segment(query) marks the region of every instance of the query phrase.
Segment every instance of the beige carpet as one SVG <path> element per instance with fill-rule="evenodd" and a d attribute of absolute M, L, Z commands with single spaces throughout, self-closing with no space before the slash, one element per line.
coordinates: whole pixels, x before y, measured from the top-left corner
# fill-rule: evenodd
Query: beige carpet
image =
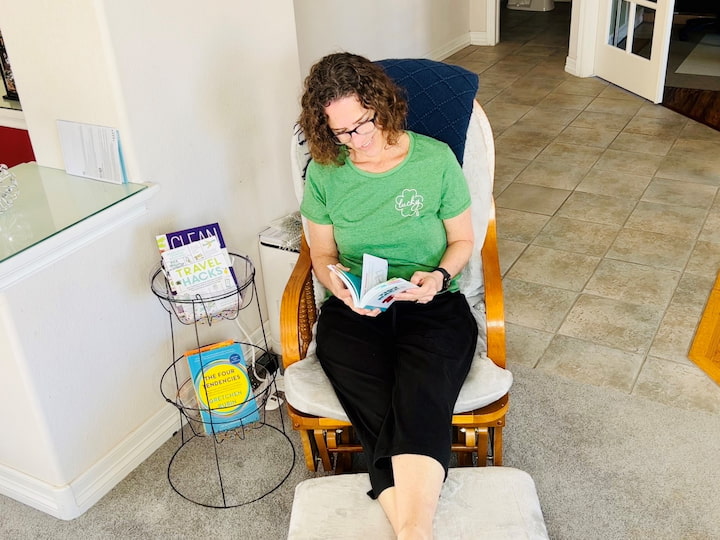
<path fill-rule="evenodd" d="M 720 76 L 720 35 L 716 34 L 707 34 L 702 39 L 695 47 L 675 71 L 676 73 L 685 74 L 709 76 Z"/>
<path fill-rule="evenodd" d="M 609 389 L 591 386 L 551 376 L 537 369 L 510 366 L 516 378 L 511 392 L 510 409 L 505 437 L 505 464 L 527 471 L 534 479 L 550 536 L 554 540 L 707 540 L 720 538 L 720 499 L 717 495 L 720 484 L 720 470 L 717 466 L 717 456 L 720 451 L 720 416 L 675 408 Z"/>
<path fill-rule="evenodd" d="M 720 499 L 717 495 L 720 478 L 717 457 L 720 452 L 720 415 L 678 409 L 610 389 L 591 386 L 564 379 L 533 369 L 510 365 L 515 377 L 505 439 L 505 464 L 528 472 L 534 478 L 550 537 L 554 540 L 641 540 L 720 539 Z M 167 477 L 168 462 L 178 446 L 177 438 L 171 439 L 81 517 L 69 522 L 60 521 L 0 495 L 0 538 L 16 540 L 50 539 L 55 540 L 138 540 L 204 538 L 219 540 L 281 540 L 286 538 L 295 484 L 311 476 L 300 458 L 288 479 L 277 489 L 256 503 L 223 510 L 201 507 L 182 498 L 170 487 Z M 267 448 L 259 438 L 237 448 L 235 473 L 244 477 L 249 490 L 254 488 L 253 483 L 287 467 L 287 454 L 279 451 L 264 455 L 264 467 L 253 466 Z M 346 538 L 364 538 L 362 531 L 349 530 Z M 293 433 L 291 437 L 300 456 L 300 439 Z"/>

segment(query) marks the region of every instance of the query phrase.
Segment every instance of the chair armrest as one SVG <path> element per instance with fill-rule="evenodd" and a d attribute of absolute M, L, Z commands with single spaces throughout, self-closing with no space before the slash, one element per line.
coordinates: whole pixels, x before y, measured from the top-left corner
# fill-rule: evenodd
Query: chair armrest
<path fill-rule="evenodd" d="M 304 358 L 312 338 L 312 328 L 317 316 L 312 274 L 312 266 L 309 247 L 303 234 L 301 241 L 300 254 L 284 290 L 281 302 L 280 317 L 282 360 L 284 368 Z"/>
<path fill-rule="evenodd" d="M 487 355 L 499 366 L 505 368 L 506 362 L 505 327 L 502 281 L 498 254 L 495 209 L 494 201 L 490 207 L 488 227 L 483 247 L 481 251 L 484 284 L 487 330 Z"/>

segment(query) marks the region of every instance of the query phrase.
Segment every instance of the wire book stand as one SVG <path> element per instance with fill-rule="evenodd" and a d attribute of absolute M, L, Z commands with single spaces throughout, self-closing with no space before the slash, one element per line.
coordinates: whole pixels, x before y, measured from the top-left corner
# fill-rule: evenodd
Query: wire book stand
<path fill-rule="evenodd" d="M 286 433 L 283 407 L 267 407 L 277 393 L 277 361 L 270 371 L 267 363 L 259 363 L 260 358 L 271 358 L 255 281 L 255 268 L 248 257 L 229 252 L 237 287 L 219 295 L 179 299 L 174 295 L 160 265 L 153 269 L 150 288 L 168 314 L 172 345 L 172 362 L 161 376 L 160 389 L 163 398 L 178 409 L 180 417 L 180 445 L 171 457 L 167 471 L 168 481 L 175 492 L 192 503 L 211 508 L 232 508 L 256 502 L 279 488 L 289 476 L 294 466 L 296 457 L 294 446 Z M 254 402 L 260 417 L 243 416 L 238 427 L 224 426 L 220 410 L 206 404 L 211 401 L 206 397 L 199 404 L 184 354 L 179 354 L 176 348 L 176 324 L 193 327 L 197 349 L 201 349 L 201 328 L 222 320 L 237 320 L 241 311 L 254 303 L 259 315 L 262 345 L 251 343 L 247 334 L 242 341 L 234 341 L 242 347 L 251 388 L 249 398 L 237 406 Z M 205 381 L 205 365 L 199 352 L 203 377 Z"/>

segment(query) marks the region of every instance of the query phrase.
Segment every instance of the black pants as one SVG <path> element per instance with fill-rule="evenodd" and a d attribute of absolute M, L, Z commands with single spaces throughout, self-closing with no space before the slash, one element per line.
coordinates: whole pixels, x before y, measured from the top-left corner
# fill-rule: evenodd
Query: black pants
<path fill-rule="evenodd" d="M 374 318 L 356 314 L 335 297 L 329 298 L 322 307 L 318 322 L 317 355 L 357 433 L 366 455 L 372 488 L 371 496 L 375 498 L 385 489 L 394 485 L 390 457 L 405 453 L 425 455 L 436 459 L 447 471 L 451 451 L 452 433 L 451 418 L 454 405 L 473 358 L 477 339 L 477 325 L 462 293 L 445 293 L 437 296 L 428 305 L 397 301 L 385 312 Z"/>

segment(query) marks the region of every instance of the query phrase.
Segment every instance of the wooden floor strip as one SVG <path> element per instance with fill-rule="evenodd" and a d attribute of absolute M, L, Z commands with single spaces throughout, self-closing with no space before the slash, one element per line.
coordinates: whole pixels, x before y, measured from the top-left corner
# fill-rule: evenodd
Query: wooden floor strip
<path fill-rule="evenodd" d="M 685 116 L 709 126 L 720 131 L 720 92 L 716 91 L 681 88 L 666 87 L 664 94 L 662 105 Z"/>
<path fill-rule="evenodd" d="M 720 385 L 720 273 L 711 292 L 690 349 L 688 356 L 695 363 L 711 378 Z"/>

